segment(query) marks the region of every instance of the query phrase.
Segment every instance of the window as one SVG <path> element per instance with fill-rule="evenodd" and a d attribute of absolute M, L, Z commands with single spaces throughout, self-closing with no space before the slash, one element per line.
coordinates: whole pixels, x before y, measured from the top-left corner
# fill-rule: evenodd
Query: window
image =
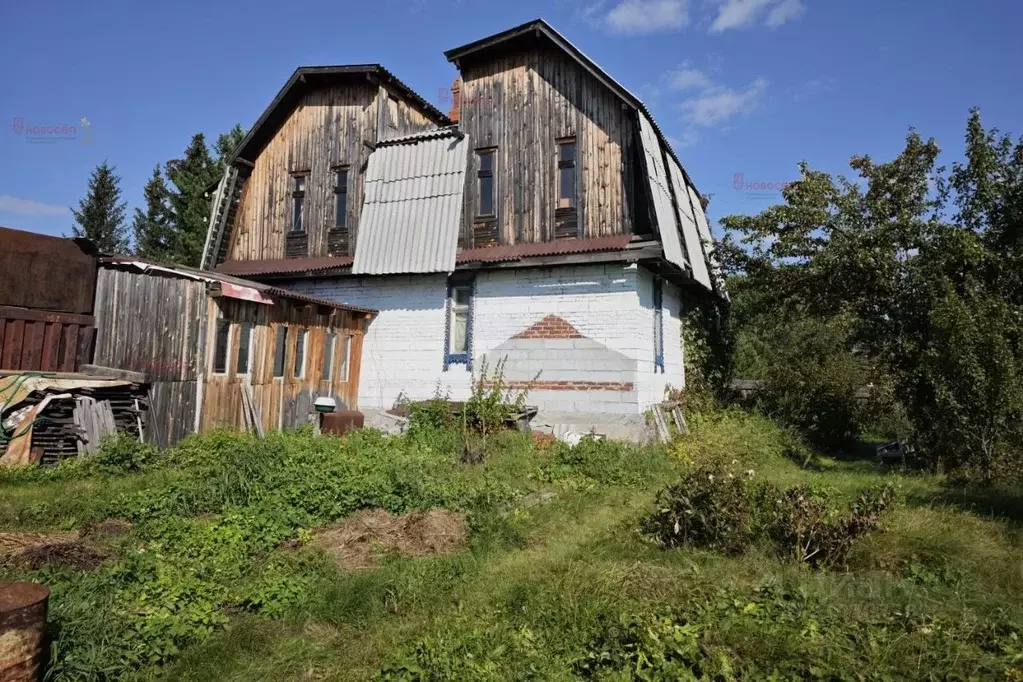
<path fill-rule="evenodd" d="M 654 335 L 655 372 L 659 369 L 662 374 L 665 370 L 664 358 L 663 321 L 663 284 L 661 279 L 655 278 L 653 282 L 653 321 L 654 327 L 653 331 Z"/>
<path fill-rule="evenodd" d="M 449 285 L 448 304 L 448 313 L 446 338 L 445 371 L 450 364 L 470 364 L 473 297 L 474 284 L 470 282 Z"/>
<path fill-rule="evenodd" d="M 250 322 L 241 322 L 239 325 L 239 343 L 238 356 L 236 366 L 236 371 L 238 375 L 245 375 L 249 374 L 251 362 L 251 338 L 254 325 Z"/>
<path fill-rule="evenodd" d="M 321 378 L 324 381 L 331 381 L 333 370 L 333 364 L 336 342 L 336 332 L 329 330 L 326 334 L 324 347 L 323 364 Z"/>
<path fill-rule="evenodd" d="M 335 184 L 334 188 L 335 200 L 335 229 L 347 229 L 348 193 L 348 168 L 340 168 L 334 170 L 335 176 Z"/>
<path fill-rule="evenodd" d="M 306 184 L 306 177 L 303 175 L 297 175 L 293 177 L 293 190 L 292 194 L 293 200 L 293 221 L 292 232 L 304 232 L 303 221 L 303 213 Z"/>
<path fill-rule="evenodd" d="M 574 209 L 576 205 L 576 139 L 568 139 L 558 143 L 558 209 Z"/>
<path fill-rule="evenodd" d="M 350 352 L 352 337 L 351 335 L 346 335 L 345 334 L 341 351 L 341 376 L 340 380 L 343 382 L 349 382 Z"/>
<path fill-rule="evenodd" d="M 279 378 L 284 376 L 285 359 L 286 355 L 288 327 L 280 325 L 277 329 L 275 349 L 274 370 L 273 376 Z"/>
<path fill-rule="evenodd" d="M 293 378 L 301 378 L 304 376 L 306 329 L 298 329 L 296 337 L 295 362 L 294 367 Z"/>
<path fill-rule="evenodd" d="M 478 163 L 477 179 L 478 191 L 478 216 L 495 216 L 495 196 L 494 173 L 495 149 L 477 151 Z"/>
<path fill-rule="evenodd" d="M 230 329 L 231 325 L 229 321 L 221 317 L 216 320 L 215 327 L 215 340 L 212 372 L 216 374 L 223 374 L 227 373 L 227 368 L 228 354 L 230 346 Z"/>

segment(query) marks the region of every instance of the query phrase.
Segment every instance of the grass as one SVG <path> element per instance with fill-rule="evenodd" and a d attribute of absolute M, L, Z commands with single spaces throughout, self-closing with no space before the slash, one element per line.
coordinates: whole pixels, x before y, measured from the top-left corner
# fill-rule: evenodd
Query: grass
<path fill-rule="evenodd" d="M 693 417 L 692 433 L 670 447 L 631 448 L 612 444 L 540 448 L 514 433 L 499 438 L 484 465 L 457 465 L 457 443 L 440 433 L 393 439 L 362 435 L 339 441 L 294 434 L 257 441 L 224 434 L 191 440 L 143 473 L 126 476 L 52 475 L 1 479 L 0 529 L 75 528 L 118 512 L 137 523 L 107 563 L 92 575 L 50 572 L 10 575 L 53 582 L 58 646 L 74 660 L 57 669 L 59 679 L 164 677 L 179 680 L 827 679 L 1023 679 L 1023 604 L 1023 541 L 1013 493 L 950 493 L 936 476 L 879 472 L 867 459 L 818 457 L 810 470 L 797 466 L 799 444 L 768 420 L 738 411 Z M 883 530 L 858 540 L 845 570 L 815 571 L 780 559 L 758 546 L 736 557 L 693 549 L 660 549 L 637 532 L 659 489 L 690 465 L 716 459 L 736 463 L 781 486 L 812 484 L 851 500 L 857 490 L 886 481 L 895 482 L 904 501 L 887 515 Z M 282 551 L 278 543 L 362 506 L 384 506 L 396 512 L 422 506 L 445 506 L 468 513 L 472 534 L 468 550 L 451 556 L 388 559 L 379 569 L 352 574 L 339 570 L 311 548 Z"/>

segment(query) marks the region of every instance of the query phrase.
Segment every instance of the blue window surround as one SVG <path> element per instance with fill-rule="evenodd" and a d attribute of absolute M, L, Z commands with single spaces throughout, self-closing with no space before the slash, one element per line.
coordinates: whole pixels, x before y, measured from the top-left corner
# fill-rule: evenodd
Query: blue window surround
<path fill-rule="evenodd" d="M 443 371 L 447 372 L 451 364 L 464 364 L 470 372 L 472 368 L 471 360 L 472 354 L 475 298 L 475 279 L 467 281 L 453 283 L 449 281 L 447 288 L 447 295 L 445 309 L 445 330 Z M 467 353 L 450 353 L 452 312 L 453 288 L 469 286 L 469 297 L 467 323 Z"/>
<path fill-rule="evenodd" d="M 655 347 L 654 349 L 655 359 L 655 374 L 659 368 L 661 374 L 665 373 L 664 348 L 663 302 L 663 283 L 661 279 L 655 277 L 653 281 L 653 295 Z"/>

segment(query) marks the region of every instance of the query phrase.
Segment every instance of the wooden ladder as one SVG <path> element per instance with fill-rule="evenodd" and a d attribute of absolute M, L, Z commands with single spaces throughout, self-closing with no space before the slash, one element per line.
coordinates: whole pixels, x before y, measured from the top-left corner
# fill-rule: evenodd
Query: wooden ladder
<path fill-rule="evenodd" d="M 217 266 L 223 238 L 227 229 L 232 206 L 236 198 L 236 191 L 238 183 L 238 171 L 236 167 L 229 166 L 220 181 L 214 195 L 201 266 L 202 270 L 211 270 Z"/>

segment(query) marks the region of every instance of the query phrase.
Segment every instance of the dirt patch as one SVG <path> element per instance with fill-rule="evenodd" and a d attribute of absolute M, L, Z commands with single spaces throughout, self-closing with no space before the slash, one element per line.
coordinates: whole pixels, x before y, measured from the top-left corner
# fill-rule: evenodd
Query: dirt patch
<path fill-rule="evenodd" d="M 414 511 L 397 517 L 382 509 L 369 509 L 360 511 L 336 524 L 322 529 L 316 533 L 313 542 L 333 556 L 339 566 L 351 570 L 367 569 L 377 566 L 382 558 L 393 555 L 415 557 L 453 553 L 465 545 L 468 535 L 463 517 L 447 510 L 435 509 Z"/>
<path fill-rule="evenodd" d="M 32 570 L 37 570 L 45 566 L 58 566 L 84 571 L 93 570 L 107 557 L 107 553 L 82 541 L 78 532 L 52 533 L 15 533 L 0 533 L 0 563 Z"/>
<path fill-rule="evenodd" d="M 119 536 L 128 533 L 133 526 L 129 521 L 118 518 L 109 518 L 85 529 L 82 533 L 83 537 L 94 537 L 98 538 Z"/>

